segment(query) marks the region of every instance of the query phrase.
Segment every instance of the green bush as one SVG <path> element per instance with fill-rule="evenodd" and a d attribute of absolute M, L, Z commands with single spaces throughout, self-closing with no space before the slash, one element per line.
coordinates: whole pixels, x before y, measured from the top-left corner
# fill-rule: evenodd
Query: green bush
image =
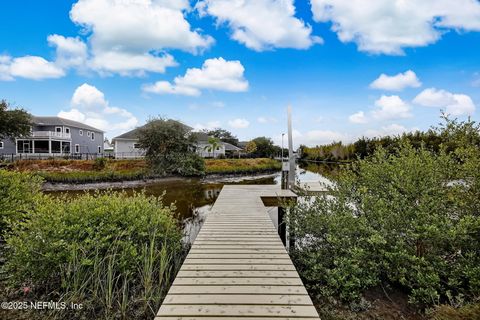
<path fill-rule="evenodd" d="M 380 148 L 370 157 L 353 164 L 350 170 L 343 171 L 328 194 L 317 196 L 310 202 L 299 203 L 289 222 L 300 243 L 294 253 L 294 260 L 309 289 L 315 294 L 323 296 L 338 296 L 346 301 L 358 300 L 364 290 L 380 284 L 390 284 L 408 291 L 411 302 L 426 306 L 445 302 L 454 304 L 459 301 L 474 301 L 480 297 L 480 152 L 478 146 L 466 143 L 454 152 L 442 151 L 435 153 L 424 148 L 415 148 L 407 142 L 403 142 L 393 155 Z"/>
<path fill-rule="evenodd" d="M 204 161 L 202 157 L 195 153 L 172 153 L 166 157 L 166 160 L 163 165 L 163 168 L 167 168 L 165 172 L 170 173 L 178 174 L 182 176 L 202 176 L 205 172 L 205 165 Z M 161 168 L 158 172 L 162 172 Z"/>
<path fill-rule="evenodd" d="M 170 283 L 182 257 L 181 232 L 173 215 L 174 207 L 164 207 L 160 198 L 148 197 L 142 193 L 129 197 L 122 193 L 105 192 L 92 195 L 85 194 L 75 198 L 62 198 L 44 197 L 29 214 L 29 219 L 12 225 L 12 232 L 5 238 L 9 249 L 4 270 L 9 276 L 9 287 L 14 288 L 24 285 L 30 287 L 34 296 L 38 299 L 51 299 L 69 302 L 82 303 L 84 307 L 81 311 L 72 312 L 67 318 L 137 318 L 153 317 Z"/>
<path fill-rule="evenodd" d="M 24 174 L 12 171 L 0 170 L 0 240 L 3 236 L 3 234 L 9 230 L 8 226 L 9 222 L 14 223 L 27 217 L 29 212 L 34 208 L 36 202 L 40 196 L 40 192 L 42 181 L 42 179 L 31 174 Z"/>
<path fill-rule="evenodd" d="M 98 171 L 105 169 L 107 163 L 107 159 L 102 157 L 94 159 L 93 168 Z"/>
<path fill-rule="evenodd" d="M 177 174 L 187 176 L 203 175 L 205 167 L 202 158 L 195 153 L 196 147 L 195 137 L 190 128 L 175 120 L 159 118 L 154 118 L 148 121 L 146 125 L 139 129 L 137 134 L 140 147 L 145 150 L 145 157 L 152 171 L 160 175 L 168 175 Z"/>

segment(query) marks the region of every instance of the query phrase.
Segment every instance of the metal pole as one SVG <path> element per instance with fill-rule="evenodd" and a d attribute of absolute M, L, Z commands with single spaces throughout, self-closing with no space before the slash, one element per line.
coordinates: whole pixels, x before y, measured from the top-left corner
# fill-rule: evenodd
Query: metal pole
<path fill-rule="evenodd" d="M 295 183 L 295 159 L 293 151 L 292 124 L 291 114 L 292 110 L 291 111 L 291 106 L 288 106 L 288 136 L 289 158 L 289 164 L 288 181 L 288 185 L 289 189 L 293 189 L 291 188 L 294 187 Z"/>
<path fill-rule="evenodd" d="M 284 137 L 285 133 L 282 133 L 282 143 L 281 154 L 282 170 L 283 170 L 284 154 Z"/>

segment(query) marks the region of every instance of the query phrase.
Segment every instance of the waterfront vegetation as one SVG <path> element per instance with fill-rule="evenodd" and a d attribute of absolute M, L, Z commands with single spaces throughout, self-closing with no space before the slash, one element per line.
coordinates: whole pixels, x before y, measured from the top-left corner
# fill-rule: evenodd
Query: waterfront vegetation
<path fill-rule="evenodd" d="M 115 160 L 99 158 L 95 160 L 67 160 L 61 159 L 39 160 L 19 160 L 7 167 L 11 170 L 34 173 L 45 179 L 45 181 L 57 183 L 83 183 L 109 181 L 121 181 L 143 179 L 156 176 L 148 169 L 145 160 Z"/>
<path fill-rule="evenodd" d="M 84 183 L 95 182 L 136 180 L 161 177 L 162 176 L 149 169 L 148 163 L 144 160 L 117 160 L 100 158 L 95 160 L 66 160 L 62 159 L 40 160 L 25 160 L 17 161 L 7 166 L 8 169 L 15 171 L 30 172 L 39 176 L 45 179 L 45 181 L 56 183 Z M 271 159 L 260 158 L 256 159 L 205 159 L 205 174 L 248 174 L 277 171 L 281 169 L 281 165 L 279 161 Z"/>
<path fill-rule="evenodd" d="M 375 289 L 385 293 L 384 297 L 404 295 L 408 298 L 408 305 L 418 313 L 430 315 L 432 319 L 480 319 L 480 127 L 472 121 L 461 122 L 447 120 L 445 124 L 432 132 L 444 140 L 436 150 L 425 144 L 415 145 L 406 136 L 393 138 L 395 146 L 389 149 L 378 146 L 372 154 L 354 162 L 340 171 L 328 193 L 313 197 L 311 202 L 299 202 L 289 222 L 291 230 L 300 239 L 298 247 L 291 253 L 294 261 L 310 293 L 320 307 L 321 319 L 344 319 L 348 317 L 340 312 L 342 301 L 349 311 L 356 311 L 354 318 L 360 318 L 363 311 L 370 308 L 372 301 L 366 299 Z"/>
<path fill-rule="evenodd" d="M 203 158 L 195 152 L 195 135 L 191 132 L 191 128 L 173 120 L 160 118 L 153 118 L 147 122 L 147 124 L 139 129 L 138 136 L 138 141 L 139 147 L 145 151 L 145 158 L 150 171 L 158 175 L 200 176 L 204 174 L 205 168 Z"/>
<path fill-rule="evenodd" d="M 408 141 L 414 148 L 418 148 L 422 147 L 431 151 L 437 152 L 443 147 L 448 151 L 452 151 L 459 147 L 459 141 L 449 137 L 450 131 L 446 126 L 452 128 L 456 126 L 463 125 L 466 132 L 471 132 L 475 130 L 475 122 L 467 121 L 462 124 L 455 120 L 448 119 L 444 114 L 442 117 L 443 122 L 437 127 L 432 128 L 424 132 L 420 131 L 405 133 L 399 136 L 389 136 L 369 138 L 363 137 L 352 143 L 345 144 L 341 142 L 334 142 L 330 144 L 317 146 L 313 147 L 301 146 L 300 149 L 301 160 L 307 161 L 330 162 L 352 162 L 358 158 L 362 159 L 373 154 L 377 149 L 381 148 L 385 150 L 389 153 L 394 153 L 399 147 L 401 142 Z M 470 142 L 475 145 L 480 145 L 480 137 L 472 136 L 473 141 Z"/>
<path fill-rule="evenodd" d="M 272 172 L 281 170 L 281 163 L 276 160 L 268 158 L 254 158 L 250 159 L 205 159 L 206 174 L 250 174 L 262 172 Z"/>
<path fill-rule="evenodd" d="M 2 186 L 1 216 L 2 226 L 2 258 L 0 288 L 2 301 L 54 301 L 81 304 L 82 310 L 63 310 L 39 312 L 35 310 L 7 310 L 9 318 L 26 314 L 29 318 L 88 319 L 98 318 L 107 319 L 152 319 L 158 308 L 184 256 L 184 249 L 181 243 L 182 232 L 173 214 L 175 207 L 163 205 L 161 198 L 149 197 L 142 193 L 127 196 L 121 192 L 86 193 L 77 197 L 53 197 L 39 193 L 41 179 L 30 174 L 0 170 L 0 182 Z"/>

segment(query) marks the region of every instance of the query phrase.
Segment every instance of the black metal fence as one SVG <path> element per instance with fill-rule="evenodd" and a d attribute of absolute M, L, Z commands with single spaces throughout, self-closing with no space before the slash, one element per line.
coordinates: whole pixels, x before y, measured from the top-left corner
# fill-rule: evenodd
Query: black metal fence
<path fill-rule="evenodd" d="M 54 159 L 62 160 L 60 159 L 69 160 L 94 160 L 98 158 L 119 159 L 117 160 L 126 159 L 141 159 L 144 157 L 143 154 L 136 152 L 131 153 L 127 152 L 121 153 L 106 152 L 102 153 L 83 153 L 61 154 L 39 154 L 41 153 L 33 154 L 0 154 L 0 161 L 5 162 L 11 162 L 19 160 L 56 160 Z"/>

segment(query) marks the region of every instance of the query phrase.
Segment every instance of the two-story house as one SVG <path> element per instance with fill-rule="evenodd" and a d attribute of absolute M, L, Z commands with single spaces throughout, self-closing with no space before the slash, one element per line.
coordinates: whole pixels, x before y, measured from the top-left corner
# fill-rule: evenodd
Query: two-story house
<path fill-rule="evenodd" d="M 0 141 L 0 155 L 15 155 L 28 157 L 28 155 L 45 156 L 84 154 L 98 154 L 103 153 L 104 133 L 103 131 L 79 122 L 57 117 L 43 117 L 33 116 L 31 132 L 28 136 L 16 138 L 15 140 L 5 139 Z"/>

